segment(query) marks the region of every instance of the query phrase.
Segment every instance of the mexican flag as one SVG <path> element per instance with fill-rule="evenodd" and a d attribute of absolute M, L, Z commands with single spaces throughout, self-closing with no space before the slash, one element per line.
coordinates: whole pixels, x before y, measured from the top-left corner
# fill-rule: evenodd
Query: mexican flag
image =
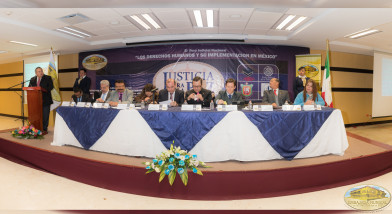
<path fill-rule="evenodd" d="M 53 83 L 54 88 L 52 89 L 51 93 L 53 101 L 53 103 L 50 107 L 50 111 L 51 111 L 58 107 L 61 103 L 61 98 L 59 88 L 59 83 L 57 74 L 56 69 L 55 63 L 53 50 L 51 50 L 50 53 L 50 61 L 48 67 L 48 75 L 52 77 Z"/>
<path fill-rule="evenodd" d="M 333 106 L 332 96 L 331 85 L 331 75 L 330 71 L 329 52 L 329 43 L 327 39 L 326 59 L 325 62 L 325 68 L 323 76 L 322 89 L 322 97 L 324 100 L 327 106 L 332 108 Z"/>

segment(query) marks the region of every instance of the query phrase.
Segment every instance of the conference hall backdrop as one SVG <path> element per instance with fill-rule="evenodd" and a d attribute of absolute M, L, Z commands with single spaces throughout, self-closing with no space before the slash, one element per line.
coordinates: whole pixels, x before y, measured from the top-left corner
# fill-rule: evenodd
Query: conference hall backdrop
<path fill-rule="evenodd" d="M 310 50 L 304 47 L 260 45 L 230 44 L 217 44 L 205 43 L 203 44 L 173 44 L 140 46 L 85 52 L 79 53 L 79 67 L 87 69 L 87 74 L 92 80 L 93 84 L 92 89 L 99 89 L 99 82 L 105 79 L 109 80 L 112 88 L 116 79 L 124 79 L 128 88 L 139 92 L 145 84 L 152 83 L 160 89 L 165 88 L 165 79 L 174 78 L 177 82 L 177 86 L 185 91 L 192 89 L 192 80 L 194 76 L 201 76 L 205 81 L 205 87 L 216 93 L 224 88 L 225 79 L 232 78 L 237 80 L 237 90 L 242 92 L 247 100 L 261 100 L 264 90 L 268 88 L 270 78 L 276 77 L 281 80 L 281 89 L 288 90 L 292 97 L 292 83 L 295 76 L 295 55 L 309 54 Z"/>

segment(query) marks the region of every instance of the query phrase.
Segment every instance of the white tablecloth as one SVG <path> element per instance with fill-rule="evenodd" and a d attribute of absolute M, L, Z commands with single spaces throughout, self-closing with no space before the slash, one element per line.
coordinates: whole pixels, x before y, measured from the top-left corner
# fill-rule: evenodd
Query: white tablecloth
<path fill-rule="evenodd" d="M 190 152 L 198 155 L 198 159 L 207 162 L 214 162 L 231 160 L 248 161 L 283 159 L 268 143 L 254 124 L 240 111 L 230 112 L 217 124 L 202 139 Z M 90 149 L 91 150 L 131 156 L 140 156 L 153 158 L 166 149 L 159 139 L 146 122 L 137 110 L 122 110 L 117 115 L 105 133 Z M 295 158 L 302 158 L 313 157 L 330 154 L 343 155 L 348 146 L 347 138 L 342 116 L 340 110 L 335 109 L 328 118 L 311 141 Z M 57 113 L 54 135 L 52 145 L 57 146 L 70 145 L 83 148 L 66 124 L 63 118 Z"/>

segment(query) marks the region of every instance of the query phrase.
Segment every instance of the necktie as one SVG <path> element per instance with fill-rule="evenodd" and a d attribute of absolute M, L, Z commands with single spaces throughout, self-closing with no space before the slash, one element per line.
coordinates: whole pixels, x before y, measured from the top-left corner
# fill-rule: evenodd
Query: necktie
<path fill-rule="evenodd" d="M 119 93 L 119 101 L 122 101 L 122 97 L 123 93 Z"/>
<path fill-rule="evenodd" d="M 78 84 L 79 86 L 82 79 L 81 76 L 78 81 Z"/>
<path fill-rule="evenodd" d="M 277 97 L 277 92 L 275 88 L 274 91 L 274 93 Z"/>
<path fill-rule="evenodd" d="M 102 95 L 101 99 L 105 101 L 106 96 L 107 95 L 102 93 Z"/>
<path fill-rule="evenodd" d="M 40 80 L 42 79 L 38 78 L 37 85 L 38 86 L 40 86 Z"/>
<path fill-rule="evenodd" d="M 170 93 L 170 100 L 173 101 L 173 93 Z"/>
<path fill-rule="evenodd" d="M 231 99 L 232 97 L 231 93 L 229 96 L 228 94 L 228 98 Z"/>
<path fill-rule="evenodd" d="M 306 78 L 304 77 L 302 78 L 303 84 L 304 88 L 306 84 Z"/>
<path fill-rule="evenodd" d="M 81 102 L 81 97 L 79 97 L 78 100 L 78 102 Z"/>

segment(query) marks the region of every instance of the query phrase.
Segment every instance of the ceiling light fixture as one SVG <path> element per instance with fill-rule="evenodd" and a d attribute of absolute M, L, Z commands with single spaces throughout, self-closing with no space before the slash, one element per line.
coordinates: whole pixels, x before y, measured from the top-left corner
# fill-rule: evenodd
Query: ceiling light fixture
<path fill-rule="evenodd" d="M 202 18 L 201 15 L 201 11 L 199 10 L 194 10 L 194 12 L 193 10 L 197 26 L 201 28 L 204 27 L 203 24 Z"/>
<path fill-rule="evenodd" d="M 214 15 L 213 10 L 206 10 L 207 20 L 207 26 L 211 28 L 213 27 L 213 20 L 214 22 L 213 17 Z"/>
<path fill-rule="evenodd" d="M 0 54 L 9 52 L 7 51 L 0 51 Z"/>
<path fill-rule="evenodd" d="M 89 37 L 90 37 L 92 36 L 88 34 L 77 30 L 69 27 L 64 27 L 64 28 L 72 31 L 86 36 Z"/>
<path fill-rule="evenodd" d="M 306 18 L 308 18 L 303 16 L 299 18 L 286 28 L 286 30 L 291 30 L 306 19 Z"/>
<path fill-rule="evenodd" d="M 84 36 L 74 33 L 64 30 L 59 28 L 60 29 L 55 29 L 58 31 L 59 31 L 69 34 L 82 38 L 86 38 Z"/>
<path fill-rule="evenodd" d="M 134 15 L 129 16 L 139 24 L 145 28 L 146 30 L 150 30 L 152 28 L 149 26 L 144 22 L 138 17 L 138 16 Z"/>
<path fill-rule="evenodd" d="M 155 29 L 160 29 L 161 27 L 157 24 L 159 23 L 157 23 L 153 20 L 149 14 L 142 14 L 142 15 L 149 23 L 155 27 Z"/>
<path fill-rule="evenodd" d="M 347 37 L 353 39 L 354 39 L 366 36 L 377 33 L 381 32 L 381 31 L 374 29 L 367 29 L 351 34 L 345 36 L 347 39 Z"/>
<path fill-rule="evenodd" d="M 30 46 L 37 47 L 38 45 L 28 43 L 16 41 L 9 41 L 9 42 L 18 44 Z"/>
<path fill-rule="evenodd" d="M 278 30 L 280 30 L 287 24 L 296 16 L 294 15 L 290 15 L 288 16 L 284 19 L 285 20 L 281 22 L 276 28 Z"/>

